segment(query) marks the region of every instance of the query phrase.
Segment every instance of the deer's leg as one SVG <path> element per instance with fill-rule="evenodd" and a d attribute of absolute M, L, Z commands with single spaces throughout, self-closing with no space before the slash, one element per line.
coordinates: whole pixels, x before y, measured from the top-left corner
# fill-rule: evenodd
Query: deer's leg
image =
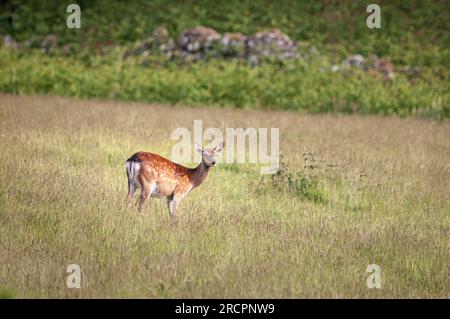
<path fill-rule="evenodd" d="M 176 216 L 176 210 L 178 205 L 178 201 L 172 196 L 173 197 L 168 197 L 167 201 L 170 217 L 172 218 Z"/>
<path fill-rule="evenodd" d="M 141 186 L 141 193 L 139 198 L 137 202 L 138 211 L 141 211 L 142 206 L 147 200 L 150 196 L 154 189 L 156 185 L 154 182 L 150 182 L 146 181 L 144 177 L 140 177 L 139 179 Z"/>
<path fill-rule="evenodd" d="M 186 194 L 181 190 L 176 188 L 172 196 L 168 197 L 168 205 L 169 213 L 172 218 L 176 216 L 176 212 L 178 205 L 184 196 Z"/>
<path fill-rule="evenodd" d="M 134 196 L 136 189 L 136 185 L 130 181 L 128 183 L 128 194 L 126 200 L 128 208 L 129 207 Z"/>

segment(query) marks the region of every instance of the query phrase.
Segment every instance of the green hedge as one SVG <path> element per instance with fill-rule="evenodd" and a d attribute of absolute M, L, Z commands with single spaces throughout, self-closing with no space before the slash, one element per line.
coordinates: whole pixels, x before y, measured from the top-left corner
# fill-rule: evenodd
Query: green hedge
<path fill-rule="evenodd" d="M 296 110 L 304 110 L 312 112 L 329 112 L 390 114 L 430 116 L 442 118 L 450 116 L 450 93 L 447 80 L 434 76 L 432 72 L 423 74 L 419 80 L 411 81 L 401 73 L 392 81 L 384 80 L 370 73 L 355 69 L 344 72 L 331 72 L 331 62 L 322 57 L 313 58 L 309 61 L 301 60 L 291 61 L 281 65 L 266 63 L 257 67 L 251 67 L 242 62 L 218 60 L 182 65 L 176 65 L 168 61 L 155 62 L 146 67 L 142 66 L 137 59 L 124 60 L 115 54 L 104 57 L 92 57 L 88 63 L 74 57 L 53 57 L 44 55 L 36 51 L 22 55 L 4 49 L 0 51 L 0 91 L 18 94 L 51 94 L 91 98 L 91 97 L 175 104 L 200 105 L 215 107 L 230 106 L 241 108 L 254 108 Z"/>

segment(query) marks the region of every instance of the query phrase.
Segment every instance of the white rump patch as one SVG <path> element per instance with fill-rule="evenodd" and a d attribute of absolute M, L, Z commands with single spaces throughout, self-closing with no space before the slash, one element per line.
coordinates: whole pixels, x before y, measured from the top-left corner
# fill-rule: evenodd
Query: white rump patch
<path fill-rule="evenodd" d="M 139 180 L 139 172 L 141 167 L 140 163 L 137 162 L 127 161 L 125 165 L 127 171 L 129 176 L 130 183 L 131 183 L 137 187 L 139 187 L 141 186 Z"/>

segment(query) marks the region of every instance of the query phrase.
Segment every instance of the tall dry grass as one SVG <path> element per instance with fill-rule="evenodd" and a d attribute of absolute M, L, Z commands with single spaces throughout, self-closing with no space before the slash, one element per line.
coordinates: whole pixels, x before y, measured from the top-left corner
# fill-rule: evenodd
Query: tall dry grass
<path fill-rule="evenodd" d="M 445 121 L 359 116 L 306 115 L 297 113 L 175 107 L 49 97 L 0 95 L 0 297 L 169 297 L 377 297 L 388 298 L 407 297 L 450 297 L 450 124 Z M 204 127 L 280 127 L 283 164 L 279 175 L 261 179 L 258 167 L 248 164 L 222 164 L 215 167 L 205 184 L 189 195 L 180 205 L 177 223 L 170 222 L 164 201 L 152 199 L 141 214 L 125 208 L 126 178 L 123 166 L 125 159 L 135 151 L 146 150 L 169 156 L 172 145 L 170 134 L 175 127 L 193 128 L 193 119 L 202 119 Z M 365 268 L 373 262 L 381 266 L 382 289 L 367 289 Z M 82 271 L 82 289 L 66 288 L 66 266 L 73 263 L 79 264 Z"/>

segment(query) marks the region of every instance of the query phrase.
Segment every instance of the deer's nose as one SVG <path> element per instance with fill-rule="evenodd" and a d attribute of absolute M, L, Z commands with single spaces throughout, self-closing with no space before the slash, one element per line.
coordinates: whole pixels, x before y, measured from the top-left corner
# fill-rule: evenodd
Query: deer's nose
<path fill-rule="evenodd" d="M 211 164 L 213 167 L 216 163 L 216 161 L 212 161 Z"/>

